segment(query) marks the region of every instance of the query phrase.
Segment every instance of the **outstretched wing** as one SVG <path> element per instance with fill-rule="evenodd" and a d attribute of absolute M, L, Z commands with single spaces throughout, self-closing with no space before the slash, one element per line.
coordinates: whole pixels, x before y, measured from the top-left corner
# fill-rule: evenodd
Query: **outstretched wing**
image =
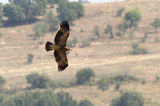
<path fill-rule="evenodd" d="M 54 53 L 55 59 L 58 65 L 58 69 L 59 71 L 63 71 L 68 65 L 68 59 L 67 61 L 66 51 L 60 50 L 55 50 Z"/>
<path fill-rule="evenodd" d="M 66 42 L 69 36 L 69 31 L 66 31 L 64 32 L 60 30 L 57 31 L 57 32 L 54 40 L 56 45 L 58 45 L 62 47 L 66 46 Z"/>

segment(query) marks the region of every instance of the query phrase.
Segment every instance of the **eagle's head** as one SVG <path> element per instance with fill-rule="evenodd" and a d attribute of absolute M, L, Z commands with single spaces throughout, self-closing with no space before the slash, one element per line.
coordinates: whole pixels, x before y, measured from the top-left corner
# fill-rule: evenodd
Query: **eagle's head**
<path fill-rule="evenodd" d="M 66 28 L 69 32 L 69 23 L 66 21 L 62 21 L 60 24 L 61 27 L 64 28 Z"/>

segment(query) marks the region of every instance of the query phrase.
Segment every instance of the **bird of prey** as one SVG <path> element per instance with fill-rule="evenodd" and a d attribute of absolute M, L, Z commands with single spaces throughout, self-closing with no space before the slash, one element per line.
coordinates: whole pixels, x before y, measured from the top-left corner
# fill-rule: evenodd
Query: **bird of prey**
<path fill-rule="evenodd" d="M 71 49 L 66 47 L 66 43 L 69 36 L 69 30 L 70 32 L 69 23 L 66 21 L 62 21 L 59 26 L 59 28 L 56 33 L 54 40 L 54 43 L 52 43 L 48 41 L 46 42 L 45 47 L 46 51 L 49 51 L 54 50 L 54 54 L 55 60 L 57 63 L 58 67 L 58 71 L 63 71 L 68 65 L 68 60 L 66 55 L 66 51 L 70 51 Z"/>

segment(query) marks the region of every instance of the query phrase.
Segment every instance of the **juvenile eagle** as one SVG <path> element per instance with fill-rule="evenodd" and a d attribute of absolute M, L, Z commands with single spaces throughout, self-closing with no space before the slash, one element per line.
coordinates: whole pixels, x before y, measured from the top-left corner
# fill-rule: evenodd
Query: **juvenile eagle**
<path fill-rule="evenodd" d="M 49 51 L 54 50 L 54 54 L 55 60 L 56 61 L 58 65 L 58 69 L 59 71 L 63 71 L 68 65 L 68 59 L 67 61 L 66 51 L 70 51 L 70 48 L 67 48 L 66 45 L 67 39 L 69 36 L 69 32 L 70 28 L 69 30 L 69 25 L 67 21 L 62 21 L 59 26 L 59 28 L 56 33 L 54 41 L 54 43 L 52 43 L 48 41 L 46 42 L 45 47 L 46 51 Z"/>

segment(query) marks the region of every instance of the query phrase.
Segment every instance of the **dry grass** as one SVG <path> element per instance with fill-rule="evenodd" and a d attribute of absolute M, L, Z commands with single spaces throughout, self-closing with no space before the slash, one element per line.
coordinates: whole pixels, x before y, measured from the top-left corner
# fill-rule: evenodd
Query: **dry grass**
<path fill-rule="evenodd" d="M 127 73 L 146 80 L 145 86 L 140 83 L 133 83 L 125 85 L 122 85 L 121 89 L 134 90 L 142 93 L 146 100 L 145 106 L 158 106 L 160 103 L 160 94 L 159 96 L 160 88 L 159 83 L 154 82 L 156 76 L 159 75 L 160 77 L 160 49 L 159 42 L 157 43 L 154 42 L 156 35 L 157 37 L 160 33 L 157 34 L 153 33 L 149 35 L 146 41 L 140 45 L 148 49 L 150 54 L 133 56 L 128 54 L 131 49 L 131 42 L 139 42 L 144 35 L 144 31 L 154 31 L 150 26 L 150 22 L 152 22 L 155 17 L 160 17 L 160 0 L 131 0 L 124 2 L 110 3 L 88 4 L 84 4 L 86 12 L 85 16 L 74 22 L 75 26 L 71 26 L 71 35 L 69 39 L 76 37 L 81 41 L 92 36 L 93 36 L 93 29 L 95 25 L 100 26 L 100 34 L 101 38 L 91 43 L 90 47 L 81 48 L 77 47 L 73 48 L 68 57 L 69 59 L 69 67 L 63 72 L 57 72 L 57 66 L 52 55 L 52 52 L 47 53 L 44 49 L 44 44 L 39 46 L 38 42 L 42 41 L 45 42 L 48 40 L 53 41 L 53 34 L 47 34 L 42 38 L 34 40 L 32 28 L 32 25 L 27 25 L 12 27 L 4 28 L 0 28 L 0 32 L 4 35 L 0 40 L 0 75 L 4 76 L 7 80 L 6 87 L 10 88 L 13 87 L 25 87 L 26 85 L 25 75 L 34 72 L 42 73 L 46 74 L 51 78 L 55 80 L 67 80 L 74 79 L 77 71 L 78 70 L 84 67 L 90 67 L 94 69 L 96 74 L 97 79 L 105 75 L 112 75 L 122 73 Z M 112 24 L 114 31 L 115 31 L 117 25 L 124 21 L 123 20 L 122 17 L 115 17 L 117 9 L 124 7 L 126 12 L 127 10 L 136 8 L 140 9 L 142 15 L 142 19 L 140 23 L 139 29 L 134 34 L 133 38 L 128 37 L 128 34 L 121 38 L 108 39 L 108 35 L 103 34 L 105 28 L 107 24 Z M 89 98 L 96 106 L 109 106 L 111 100 L 119 94 L 119 92 L 114 90 L 114 87 L 112 87 L 108 90 L 104 92 L 98 90 L 96 86 L 80 86 L 76 87 L 64 89 L 63 90 L 72 94 L 77 100 L 79 100 L 85 97 Z M 33 63 L 29 65 L 25 64 L 27 57 L 28 53 L 32 53 L 34 57 Z M 79 31 L 84 30 L 84 33 Z M 57 89 L 57 91 L 61 89 Z"/>

